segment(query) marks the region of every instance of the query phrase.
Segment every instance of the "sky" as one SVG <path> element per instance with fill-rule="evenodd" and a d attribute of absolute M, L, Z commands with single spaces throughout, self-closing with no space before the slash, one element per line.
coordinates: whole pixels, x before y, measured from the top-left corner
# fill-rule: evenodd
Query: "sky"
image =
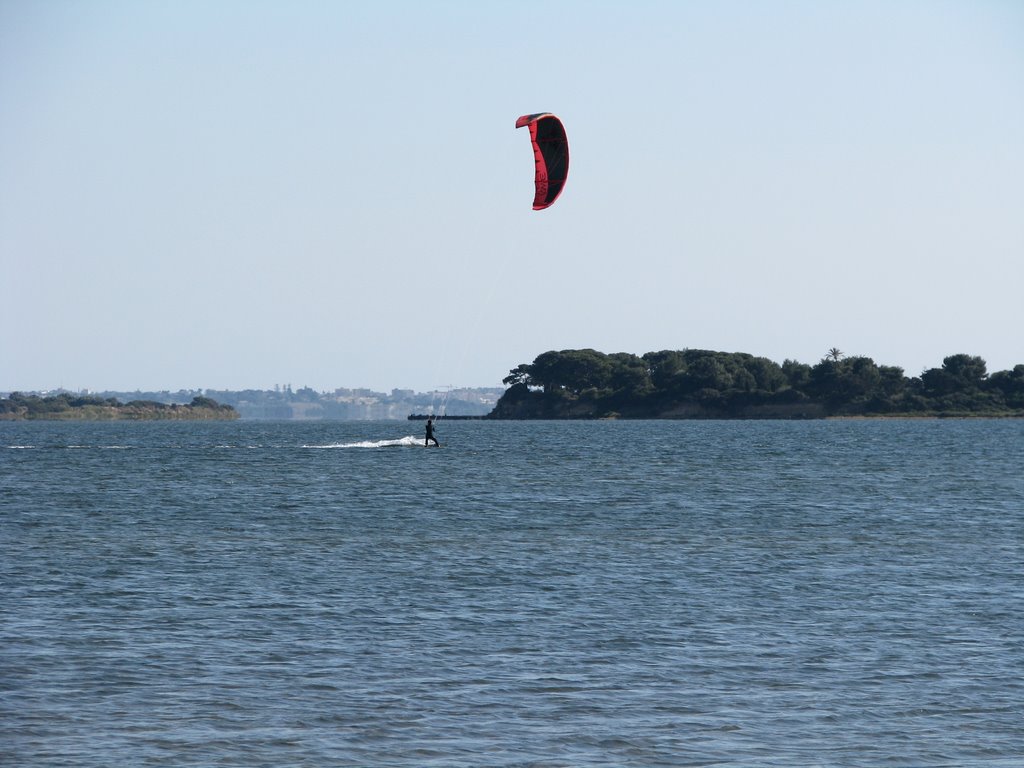
<path fill-rule="evenodd" d="M 452 0 L 337 2 L 306 0 L 0 0 L 0 391 L 237 389 L 369 387 L 376 390 L 498 386 L 510 370 L 548 350 L 591 348 L 608 353 L 705 348 L 815 364 L 833 347 L 917 374 L 955 353 L 981 355 L 992 373 L 1024 362 L 1024 3 L 1008 0 L 750 1 Z M 568 183 L 554 207 L 533 212 L 533 158 L 526 129 L 513 128 L 518 115 L 552 111 L 566 124 L 571 158 Z"/>

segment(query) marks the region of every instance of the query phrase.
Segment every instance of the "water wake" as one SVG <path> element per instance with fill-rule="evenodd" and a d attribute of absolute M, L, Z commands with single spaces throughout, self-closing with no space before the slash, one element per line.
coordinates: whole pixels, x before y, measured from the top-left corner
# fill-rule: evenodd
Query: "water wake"
<path fill-rule="evenodd" d="M 368 441 L 362 441 L 343 443 L 336 443 L 320 445 L 305 445 L 304 448 L 327 449 L 352 448 L 379 448 L 402 447 L 423 446 L 423 438 L 416 437 L 411 435 L 396 439 Z"/>

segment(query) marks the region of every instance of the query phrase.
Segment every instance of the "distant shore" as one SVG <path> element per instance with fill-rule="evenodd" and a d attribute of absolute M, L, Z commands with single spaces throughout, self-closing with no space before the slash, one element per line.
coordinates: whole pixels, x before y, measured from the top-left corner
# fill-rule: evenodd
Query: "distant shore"
<path fill-rule="evenodd" d="M 61 421 L 113 421 L 117 420 L 140 421 L 174 420 L 180 421 L 217 420 L 234 420 L 239 418 L 238 412 L 230 406 L 220 404 L 210 398 L 196 397 L 190 404 L 168 404 L 152 401 L 132 401 L 124 404 L 117 400 L 64 394 L 44 397 L 12 393 L 10 397 L 0 399 L 0 421 L 23 421 L 38 420 Z"/>
<path fill-rule="evenodd" d="M 847 356 L 834 347 L 814 366 L 786 359 L 782 364 L 749 354 L 695 349 L 653 351 L 640 356 L 629 353 L 606 354 L 592 349 L 550 351 L 541 354 L 530 364 L 519 364 L 502 382 L 509 387 L 488 417 L 521 420 L 537 419 L 806 420 L 836 418 L 1024 418 L 1024 364 L 990 374 L 983 358 L 961 353 L 944 357 L 942 367 L 927 369 L 919 376 L 906 376 L 901 367 L 877 364 L 867 356 Z"/>
<path fill-rule="evenodd" d="M 486 415 L 447 415 L 425 414 L 414 413 L 408 416 L 406 420 L 417 421 L 424 421 L 430 418 L 447 421 L 458 420 L 484 420 L 490 418 Z"/>

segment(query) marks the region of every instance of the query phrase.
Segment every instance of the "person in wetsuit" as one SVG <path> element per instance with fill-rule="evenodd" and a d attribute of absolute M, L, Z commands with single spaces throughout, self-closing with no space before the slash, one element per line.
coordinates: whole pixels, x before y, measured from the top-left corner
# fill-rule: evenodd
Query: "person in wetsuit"
<path fill-rule="evenodd" d="M 430 441 L 434 442 L 435 446 L 441 447 L 434 434 L 433 418 L 432 416 L 428 418 L 426 425 L 425 447 L 429 446 Z"/>

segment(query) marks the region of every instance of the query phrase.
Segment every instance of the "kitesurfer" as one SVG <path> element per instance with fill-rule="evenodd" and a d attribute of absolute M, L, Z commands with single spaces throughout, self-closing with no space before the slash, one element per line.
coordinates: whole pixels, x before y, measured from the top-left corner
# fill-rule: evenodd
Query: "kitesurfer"
<path fill-rule="evenodd" d="M 425 447 L 429 446 L 430 441 L 433 441 L 435 446 L 440 447 L 439 443 L 434 435 L 433 417 L 431 415 L 426 422 Z"/>

